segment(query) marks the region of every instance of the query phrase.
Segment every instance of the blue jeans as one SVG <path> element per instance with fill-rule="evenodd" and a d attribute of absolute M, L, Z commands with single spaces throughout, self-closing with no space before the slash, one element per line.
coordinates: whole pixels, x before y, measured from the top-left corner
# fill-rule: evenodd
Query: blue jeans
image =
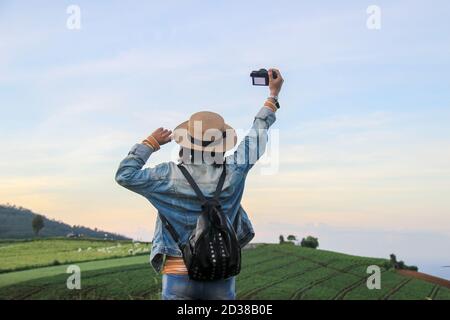
<path fill-rule="evenodd" d="M 189 275 L 180 275 L 164 274 L 162 280 L 162 299 L 165 300 L 235 300 L 235 277 L 231 277 L 223 280 L 207 281 L 197 281 L 189 279 Z"/>

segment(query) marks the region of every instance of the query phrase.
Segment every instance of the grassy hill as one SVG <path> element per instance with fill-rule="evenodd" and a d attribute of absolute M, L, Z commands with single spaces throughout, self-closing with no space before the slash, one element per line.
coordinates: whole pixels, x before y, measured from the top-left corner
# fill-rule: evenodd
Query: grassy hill
<path fill-rule="evenodd" d="M 375 264 L 383 267 L 385 259 L 361 257 L 326 251 L 309 249 L 291 245 L 262 244 L 253 249 L 244 250 L 242 271 L 237 280 L 237 294 L 239 299 L 450 299 L 450 288 L 400 274 L 392 270 L 383 270 L 381 280 L 381 290 L 370 290 L 366 288 L 367 266 Z M 160 299 L 161 277 L 152 270 L 148 262 L 148 254 L 135 256 L 135 252 L 122 251 L 123 258 L 114 258 L 116 248 L 105 251 L 107 247 L 113 248 L 114 243 L 102 244 L 102 242 L 89 244 L 92 248 L 97 245 L 96 249 L 105 249 L 104 253 L 92 255 L 86 248 L 78 249 L 86 244 L 79 240 L 64 240 L 73 242 L 64 244 L 57 242 L 62 240 L 43 240 L 29 243 L 29 253 L 24 253 L 15 246 L 20 244 L 8 242 L 0 243 L 0 268 L 5 268 L 4 261 L 9 261 L 9 268 L 24 267 L 24 261 L 29 259 L 33 260 L 28 270 L 0 273 L 0 299 Z M 58 255 L 60 261 L 75 262 L 82 270 L 82 290 L 70 290 L 66 289 L 67 265 L 53 265 L 53 258 Z M 33 245 L 36 257 L 44 253 L 37 263 L 32 259 Z M 132 248 L 133 244 L 122 242 L 120 247 Z M 47 266 L 36 268 L 32 264 Z M 13 251 L 17 256 L 11 258 Z M 148 245 L 139 245 L 148 249 Z"/>
<path fill-rule="evenodd" d="M 56 239 L 38 239 L 29 241 L 5 242 L 0 242 L 0 273 L 43 267 L 47 266 L 96 260 L 116 258 L 145 253 L 149 253 L 149 245 L 144 243 L 133 243 L 127 240 L 114 241 L 108 240 L 76 239 L 54 238 Z"/>
<path fill-rule="evenodd" d="M 7 205 L 0 205 L 0 239 L 25 239 L 34 238 L 35 236 L 31 227 L 33 217 L 37 214 L 29 210 L 19 207 Z M 129 238 L 121 235 L 115 234 L 101 230 L 95 230 L 81 226 L 71 226 L 65 223 L 49 219 L 43 216 L 44 218 L 44 227 L 40 233 L 40 237 L 65 237 L 68 233 L 82 234 L 86 237 L 91 238 L 104 238 L 105 234 L 117 240 L 129 240 Z"/>

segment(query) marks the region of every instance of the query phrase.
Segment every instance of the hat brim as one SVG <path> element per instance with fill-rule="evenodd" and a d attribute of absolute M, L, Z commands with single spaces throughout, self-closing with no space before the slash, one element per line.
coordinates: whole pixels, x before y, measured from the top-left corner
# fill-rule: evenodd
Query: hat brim
<path fill-rule="evenodd" d="M 188 125 L 189 121 L 185 121 L 176 127 L 173 132 L 173 138 L 175 142 L 183 147 L 194 150 L 202 151 L 215 152 L 225 152 L 232 149 L 237 143 L 237 135 L 234 129 L 230 125 L 225 124 L 226 137 L 219 143 L 209 146 L 202 146 L 192 143 L 190 138 L 188 134 Z"/>

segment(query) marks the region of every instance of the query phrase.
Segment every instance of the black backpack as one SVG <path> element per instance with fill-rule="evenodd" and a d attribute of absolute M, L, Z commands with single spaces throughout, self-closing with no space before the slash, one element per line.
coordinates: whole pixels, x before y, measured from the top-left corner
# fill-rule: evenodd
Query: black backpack
<path fill-rule="evenodd" d="M 236 228 L 238 217 L 236 217 L 234 226 L 230 223 L 228 218 L 223 213 L 219 200 L 219 196 L 222 190 L 226 174 L 226 165 L 223 165 L 223 169 L 215 192 L 213 198 L 207 199 L 203 194 L 186 168 L 179 164 L 178 166 L 195 192 L 202 203 L 202 211 L 197 220 L 196 228 L 192 232 L 186 244 L 180 244 L 179 236 L 167 219 L 160 213 L 160 219 L 182 251 L 184 261 L 187 268 L 190 279 L 203 281 L 225 279 L 239 274 L 241 265 L 241 250 L 236 233 Z"/>

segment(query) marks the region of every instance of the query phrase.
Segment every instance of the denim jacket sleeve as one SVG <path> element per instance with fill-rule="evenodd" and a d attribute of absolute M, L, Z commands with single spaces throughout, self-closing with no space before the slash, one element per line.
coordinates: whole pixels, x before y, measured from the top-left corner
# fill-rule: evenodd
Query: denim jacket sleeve
<path fill-rule="evenodd" d="M 276 119 L 275 113 L 267 107 L 262 107 L 255 117 L 252 127 L 250 131 L 239 145 L 236 151 L 231 155 L 227 157 L 227 163 L 233 163 L 242 173 L 246 174 L 253 166 L 256 162 L 265 152 L 268 138 L 268 128 L 274 123 Z"/>
<path fill-rule="evenodd" d="M 153 149 L 143 144 L 135 144 L 125 159 L 122 160 L 116 173 L 115 178 L 118 184 L 132 191 L 147 197 L 153 192 L 162 191 L 165 189 L 165 185 L 167 185 L 167 176 L 169 175 L 170 167 L 168 163 L 163 163 L 151 168 L 142 169 L 150 156 L 154 151 Z"/>

